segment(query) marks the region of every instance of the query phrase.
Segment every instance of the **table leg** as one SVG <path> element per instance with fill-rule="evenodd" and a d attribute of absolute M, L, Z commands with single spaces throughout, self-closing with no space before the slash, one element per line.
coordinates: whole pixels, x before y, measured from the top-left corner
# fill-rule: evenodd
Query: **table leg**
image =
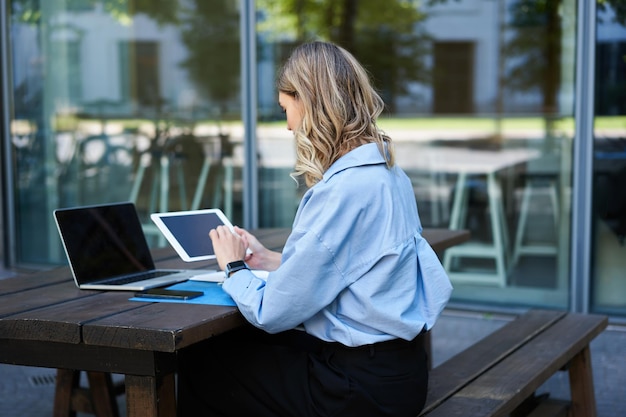
<path fill-rule="evenodd" d="M 196 188 L 190 210 L 197 210 L 199 209 L 206 184 L 212 161 L 211 157 L 207 155 L 204 159 L 203 163 Z"/>
<path fill-rule="evenodd" d="M 591 361 L 591 353 L 588 345 L 583 350 L 576 355 L 572 360 L 569 367 L 569 379 L 570 385 L 572 406 L 570 412 L 570 417 L 596 417 L 597 412 L 596 407 Z"/>
<path fill-rule="evenodd" d="M 91 393 L 93 410 L 95 415 L 100 416 L 104 416 L 119 417 L 119 413 L 116 398 L 115 391 L 110 373 L 88 371 L 87 374 Z"/>
<path fill-rule="evenodd" d="M 76 413 L 72 408 L 72 396 L 73 392 L 79 385 L 80 371 L 65 369 L 57 369 L 56 384 L 53 411 L 53 417 L 75 417 Z"/>
<path fill-rule="evenodd" d="M 464 171 L 458 174 L 453 200 L 453 205 L 450 217 L 450 224 L 449 228 L 455 230 L 460 229 L 464 220 L 465 211 L 463 208 L 467 203 L 467 175 Z"/>
<path fill-rule="evenodd" d="M 508 242 L 508 234 L 505 219 L 502 197 L 502 193 L 501 186 L 499 185 L 494 172 L 490 172 L 487 177 L 488 199 L 489 203 L 490 219 L 493 237 L 494 255 L 496 266 L 496 274 L 502 287 L 506 285 L 507 274 Z"/>
<path fill-rule="evenodd" d="M 161 377 L 125 375 L 126 385 L 127 417 L 168 417 L 176 415 L 175 389 L 175 379 L 174 372 Z"/>
<path fill-rule="evenodd" d="M 462 228 L 466 219 L 467 209 L 466 210 L 468 196 L 467 185 L 467 174 L 463 172 L 458 174 L 454 193 L 452 211 L 451 209 L 449 228 L 453 230 L 458 230 Z M 453 263 L 454 257 L 450 250 L 446 250 L 444 253 L 443 266 L 446 271 L 451 271 L 454 267 Z"/>

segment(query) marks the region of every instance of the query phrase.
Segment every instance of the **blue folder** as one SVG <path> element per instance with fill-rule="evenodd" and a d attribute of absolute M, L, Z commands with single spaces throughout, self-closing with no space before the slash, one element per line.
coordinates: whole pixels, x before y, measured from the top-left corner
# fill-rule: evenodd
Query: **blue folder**
<path fill-rule="evenodd" d="M 170 299 L 148 298 L 143 298 L 134 297 L 130 298 L 131 301 L 154 302 L 166 302 L 175 303 L 198 304 L 215 305 L 230 306 L 236 306 L 234 301 L 222 288 L 221 284 L 211 282 L 193 281 L 188 281 L 166 287 L 167 289 L 197 291 L 201 291 L 205 295 L 187 300 Z"/>

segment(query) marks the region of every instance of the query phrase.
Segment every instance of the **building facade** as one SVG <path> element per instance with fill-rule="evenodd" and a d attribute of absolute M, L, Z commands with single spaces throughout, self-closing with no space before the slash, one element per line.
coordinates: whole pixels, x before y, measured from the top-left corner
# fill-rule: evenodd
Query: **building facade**
<path fill-rule="evenodd" d="M 66 263 L 52 214 L 55 208 L 119 201 L 135 201 L 151 246 L 165 244 L 148 220 L 151 212 L 221 207 L 233 222 L 248 227 L 290 227 L 303 187 L 290 177 L 296 155 L 292 139 L 279 108 L 274 83 L 275 73 L 294 46 L 309 40 L 328 40 L 346 47 L 366 66 L 387 107 L 378 124 L 394 140 L 400 165 L 412 179 L 423 226 L 470 229 L 471 241 L 447 251 L 442 260 L 454 283 L 453 303 L 467 308 L 504 310 L 537 307 L 608 313 L 616 322 L 626 318 L 626 193 L 626 17 L 621 0 L 593 1 L 486 0 L 394 1 L 360 0 L 325 1 L 175 0 L 156 2 L 92 0 L 60 0 L 48 2 L 0 0 L 0 131 L 2 147 L 2 262 L 6 270 L 24 267 L 45 268 Z"/>

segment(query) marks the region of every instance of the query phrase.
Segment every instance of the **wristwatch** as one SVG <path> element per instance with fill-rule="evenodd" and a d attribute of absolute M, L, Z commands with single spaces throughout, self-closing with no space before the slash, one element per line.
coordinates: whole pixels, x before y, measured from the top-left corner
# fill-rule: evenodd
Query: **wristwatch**
<path fill-rule="evenodd" d="M 229 278 L 232 274 L 236 272 L 244 269 L 248 269 L 249 271 L 249 268 L 242 259 L 237 261 L 231 262 L 226 265 L 225 272 L 226 278 Z"/>

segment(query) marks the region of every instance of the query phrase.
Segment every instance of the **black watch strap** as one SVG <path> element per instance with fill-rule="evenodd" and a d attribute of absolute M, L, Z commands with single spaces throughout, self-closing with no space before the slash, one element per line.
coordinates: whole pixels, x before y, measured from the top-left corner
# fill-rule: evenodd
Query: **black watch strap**
<path fill-rule="evenodd" d="M 226 265 L 225 272 L 226 278 L 230 277 L 232 274 L 238 271 L 245 269 L 249 269 L 249 268 L 242 259 L 237 261 L 231 262 Z"/>

